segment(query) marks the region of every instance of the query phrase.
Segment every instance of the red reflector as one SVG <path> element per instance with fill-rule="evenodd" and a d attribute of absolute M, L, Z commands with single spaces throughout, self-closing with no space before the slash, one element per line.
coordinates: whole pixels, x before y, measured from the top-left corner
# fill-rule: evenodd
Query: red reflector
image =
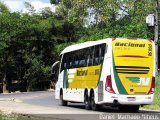
<path fill-rule="evenodd" d="M 153 94 L 154 93 L 155 85 L 155 77 L 152 77 L 152 81 L 150 89 L 148 93 L 149 94 Z"/>
<path fill-rule="evenodd" d="M 106 79 L 106 91 L 110 92 L 111 93 L 115 94 L 114 89 L 113 91 L 112 84 L 111 75 L 108 75 Z"/>

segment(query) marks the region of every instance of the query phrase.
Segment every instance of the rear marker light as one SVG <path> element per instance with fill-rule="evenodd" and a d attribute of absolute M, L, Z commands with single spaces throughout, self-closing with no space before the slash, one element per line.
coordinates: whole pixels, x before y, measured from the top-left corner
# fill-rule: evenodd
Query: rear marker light
<path fill-rule="evenodd" d="M 148 94 L 153 94 L 155 89 L 155 77 L 152 77 L 152 81 L 150 90 L 149 90 Z"/>
<path fill-rule="evenodd" d="M 112 84 L 111 75 L 108 75 L 106 79 L 106 91 L 110 92 L 111 93 L 115 94 L 114 90 L 113 89 Z"/>

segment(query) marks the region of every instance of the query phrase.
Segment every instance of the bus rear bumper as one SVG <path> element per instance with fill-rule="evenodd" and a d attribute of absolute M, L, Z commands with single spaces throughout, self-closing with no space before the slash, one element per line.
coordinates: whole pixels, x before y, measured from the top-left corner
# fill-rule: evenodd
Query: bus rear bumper
<path fill-rule="evenodd" d="M 125 105 L 127 104 L 132 105 L 143 105 L 152 104 L 153 102 L 154 95 L 152 94 L 150 95 L 141 95 L 137 96 L 136 94 L 136 96 L 132 95 L 128 96 L 120 95 L 118 97 L 118 103 Z"/>
<path fill-rule="evenodd" d="M 120 95 L 110 94 L 112 95 L 104 96 L 104 101 L 100 102 L 97 103 L 100 104 L 107 104 L 122 105 L 146 105 L 153 104 L 154 96 L 154 94 L 146 95 Z"/>

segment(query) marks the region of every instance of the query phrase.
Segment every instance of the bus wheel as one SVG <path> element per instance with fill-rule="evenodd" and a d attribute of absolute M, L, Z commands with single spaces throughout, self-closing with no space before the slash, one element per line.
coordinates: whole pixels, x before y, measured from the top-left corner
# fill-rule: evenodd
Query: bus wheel
<path fill-rule="evenodd" d="M 91 109 L 95 111 L 98 110 L 98 105 L 95 104 L 95 100 L 94 93 L 93 91 L 91 94 Z"/>
<path fill-rule="evenodd" d="M 118 107 L 119 111 L 126 112 L 134 112 L 134 113 L 139 111 L 139 107 L 141 106 L 138 105 L 122 105 Z"/>
<path fill-rule="evenodd" d="M 85 93 L 84 98 L 85 109 L 88 110 L 90 110 L 90 101 L 87 93 Z"/>
<path fill-rule="evenodd" d="M 63 100 L 63 94 L 60 94 L 61 105 L 63 106 L 67 106 L 67 101 Z"/>

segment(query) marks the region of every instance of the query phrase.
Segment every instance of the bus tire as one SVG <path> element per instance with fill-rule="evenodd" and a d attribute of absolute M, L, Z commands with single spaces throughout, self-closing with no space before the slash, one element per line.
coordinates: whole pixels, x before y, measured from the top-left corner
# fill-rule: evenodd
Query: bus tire
<path fill-rule="evenodd" d="M 68 102 L 64 100 L 63 99 L 63 93 L 60 94 L 61 105 L 63 106 L 67 106 L 67 104 Z"/>
<path fill-rule="evenodd" d="M 139 107 L 141 106 L 138 105 L 121 105 L 118 107 L 119 111 L 124 112 L 128 112 L 135 113 L 139 111 Z"/>
<path fill-rule="evenodd" d="M 98 110 L 98 106 L 95 102 L 95 99 L 94 92 L 92 92 L 90 97 L 91 105 L 91 109 L 95 111 Z"/>
<path fill-rule="evenodd" d="M 87 91 L 86 93 L 85 91 L 84 100 L 85 108 L 86 110 L 90 110 L 91 109 L 90 102 L 88 95 Z"/>

